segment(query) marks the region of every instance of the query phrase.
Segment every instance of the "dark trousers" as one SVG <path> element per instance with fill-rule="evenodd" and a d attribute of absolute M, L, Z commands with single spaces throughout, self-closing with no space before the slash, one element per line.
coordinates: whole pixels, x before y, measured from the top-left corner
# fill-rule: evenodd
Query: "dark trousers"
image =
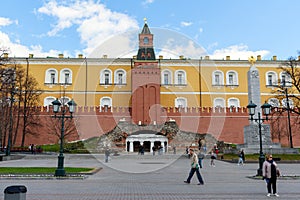
<path fill-rule="evenodd" d="M 196 172 L 198 180 L 199 180 L 199 183 L 204 184 L 204 182 L 200 173 L 199 169 L 195 168 L 191 168 L 189 175 L 187 179 L 187 182 L 190 183 L 191 179 L 193 176 L 195 172 Z"/>
<path fill-rule="evenodd" d="M 199 159 L 198 163 L 201 169 L 203 167 L 202 164 L 202 160 L 204 159 L 200 158 Z"/>
<path fill-rule="evenodd" d="M 277 182 L 276 178 L 274 179 L 275 178 L 270 178 L 268 182 L 267 183 L 267 187 L 268 193 L 271 193 L 271 188 L 272 186 L 273 193 L 274 195 L 277 191 L 276 190 L 276 180 Z"/>

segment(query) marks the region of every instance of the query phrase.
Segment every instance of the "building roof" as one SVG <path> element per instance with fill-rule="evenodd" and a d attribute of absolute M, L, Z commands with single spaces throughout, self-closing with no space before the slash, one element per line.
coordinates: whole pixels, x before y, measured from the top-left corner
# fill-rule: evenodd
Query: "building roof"
<path fill-rule="evenodd" d="M 149 27 L 148 27 L 147 23 L 145 23 L 143 28 L 141 34 L 151 34 Z"/>

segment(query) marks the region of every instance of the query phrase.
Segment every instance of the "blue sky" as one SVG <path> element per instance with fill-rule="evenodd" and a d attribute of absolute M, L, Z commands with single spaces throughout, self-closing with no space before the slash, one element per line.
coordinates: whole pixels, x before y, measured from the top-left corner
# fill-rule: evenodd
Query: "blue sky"
<path fill-rule="evenodd" d="M 146 18 L 151 31 L 154 35 L 154 42 L 157 54 L 162 55 L 166 58 L 176 58 L 180 55 L 197 59 L 204 55 L 208 55 L 216 59 L 224 59 L 228 54 L 233 59 L 246 59 L 252 55 L 262 55 L 263 59 L 271 59 L 273 55 L 277 55 L 278 59 L 286 59 L 292 56 L 297 56 L 300 49 L 299 28 L 298 22 L 300 5 L 300 0 L 253 0 L 249 1 L 231 0 L 189 0 L 185 1 L 179 0 L 117 0 L 68 0 L 63 1 L 55 0 L 10 0 L 1 2 L 0 23 L 0 49 L 8 49 L 11 56 L 26 57 L 32 52 L 35 57 L 58 56 L 59 52 L 69 57 L 76 57 L 80 53 L 87 57 L 97 57 L 105 54 L 109 57 L 130 57 L 137 53 L 137 34 L 140 32 Z"/>

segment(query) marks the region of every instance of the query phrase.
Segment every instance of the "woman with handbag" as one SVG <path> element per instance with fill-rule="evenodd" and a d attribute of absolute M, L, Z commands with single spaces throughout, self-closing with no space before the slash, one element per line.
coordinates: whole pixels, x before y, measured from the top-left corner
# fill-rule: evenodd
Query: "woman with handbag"
<path fill-rule="evenodd" d="M 264 161 L 263 166 L 263 180 L 264 178 L 267 184 L 267 188 L 268 192 L 267 196 L 270 197 L 272 192 L 271 192 L 273 189 L 273 195 L 278 197 L 276 185 L 278 175 L 279 176 L 280 176 L 280 172 L 278 167 L 271 154 L 268 154 L 266 157 L 266 161 Z"/>

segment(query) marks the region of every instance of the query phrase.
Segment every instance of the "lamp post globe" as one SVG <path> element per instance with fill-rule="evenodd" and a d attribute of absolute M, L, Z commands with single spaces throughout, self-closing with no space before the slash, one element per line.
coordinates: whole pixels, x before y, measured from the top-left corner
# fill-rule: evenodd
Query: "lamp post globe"
<path fill-rule="evenodd" d="M 266 117 L 271 113 L 271 108 L 272 106 L 266 102 L 261 106 L 261 107 L 263 111 L 263 114 L 267 116 Z"/>

